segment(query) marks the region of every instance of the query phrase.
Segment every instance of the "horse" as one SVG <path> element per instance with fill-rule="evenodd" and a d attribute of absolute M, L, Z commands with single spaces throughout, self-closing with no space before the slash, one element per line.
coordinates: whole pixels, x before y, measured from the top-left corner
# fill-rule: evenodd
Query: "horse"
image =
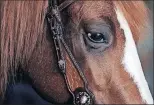
<path fill-rule="evenodd" d="M 53 12 L 49 5 L 52 0 L 38 1 L 9 1 L 0 1 L 0 25 L 1 47 L 0 84 L 0 97 L 3 99 L 5 95 L 7 85 L 11 81 L 16 82 L 14 78 L 19 74 L 22 73 L 29 78 L 29 82 L 38 94 L 44 99 L 53 104 L 60 103 L 73 103 L 73 96 L 72 91 L 74 92 L 76 88 L 82 86 L 86 82 L 81 80 L 87 79 L 87 88 L 92 95 L 92 102 L 96 104 L 153 104 L 153 100 L 147 83 L 143 73 L 136 46 L 141 34 L 147 26 L 148 10 L 143 1 L 110 1 L 98 0 L 94 1 L 80 0 L 74 1 L 69 4 L 69 0 L 57 0 L 57 8 L 61 18 L 60 22 L 62 23 L 63 27 L 58 28 L 56 32 L 63 31 L 59 34 L 63 34 L 61 39 L 57 41 L 57 36 L 55 37 L 49 20 L 47 14 L 51 15 Z M 60 27 L 59 18 L 54 20 Z M 63 68 L 67 73 L 60 73 Z M 59 58 L 66 62 L 58 62 Z M 63 65 L 66 63 L 65 70 Z M 58 7 L 64 7 L 60 10 Z M 81 67 L 81 71 L 77 69 Z M 58 43 L 55 46 L 55 41 Z M 73 61 L 71 56 L 75 59 Z M 67 43 L 61 43 L 64 41 Z M 85 101 L 85 97 L 84 99 L 81 101 Z M 84 76 L 84 79 L 81 77 Z M 62 44 L 62 46 L 58 46 Z M 70 51 L 66 50 L 70 49 Z"/>

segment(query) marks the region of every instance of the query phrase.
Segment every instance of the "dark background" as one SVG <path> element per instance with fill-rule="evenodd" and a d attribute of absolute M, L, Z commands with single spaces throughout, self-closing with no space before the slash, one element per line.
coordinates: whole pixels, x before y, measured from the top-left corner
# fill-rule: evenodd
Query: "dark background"
<path fill-rule="evenodd" d="M 153 79 L 154 81 L 153 74 L 154 74 L 153 69 L 153 52 L 154 54 L 153 49 L 153 11 L 154 13 L 153 9 L 154 1 L 152 0 L 145 0 L 145 2 L 151 11 L 150 12 L 150 17 L 149 15 L 150 20 L 149 21 L 150 25 L 148 27 L 146 32 L 142 34 L 145 34 L 142 36 L 147 36 L 145 37 L 141 37 L 137 47 L 138 47 L 138 51 L 141 62 L 145 75 L 146 78 L 149 85 L 149 87 L 151 91 L 151 92 L 153 95 L 154 97 L 154 90 L 153 92 L 154 88 L 153 90 L 154 86 L 154 82 Z"/>

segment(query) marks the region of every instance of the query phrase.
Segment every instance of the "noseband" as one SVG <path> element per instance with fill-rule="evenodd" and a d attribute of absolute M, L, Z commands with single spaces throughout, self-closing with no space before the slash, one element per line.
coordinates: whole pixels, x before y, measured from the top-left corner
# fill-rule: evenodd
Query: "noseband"
<path fill-rule="evenodd" d="M 49 6 L 47 16 L 47 20 L 49 24 L 52 37 L 54 42 L 54 45 L 56 50 L 58 62 L 57 61 L 59 69 L 61 72 L 64 78 L 68 89 L 71 94 L 72 94 L 73 98 L 73 103 L 76 105 L 89 105 L 93 104 L 94 96 L 88 88 L 88 83 L 83 72 L 79 66 L 72 53 L 66 43 L 63 37 L 64 37 L 64 29 L 63 24 L 61 20 L 60 11 L 64 9 L 70 5 L 74 2 L 76 1 L 74 0 L 67 0 L 63 2 L 63 3 L 58 6 L 57 4 L 57 0 L 49 0 Z M 76 69 L 72 69 L 75 70 L 74 72 L 78 73 L 78 77 L 83 83 L 83 85 L 76 86 L 75 88 L 71 86 L 71 85 L 68 75 L 67 77 L 66 57 L 64 55 L 64 50 L 66 51 L 67 55 L 68 55 L 70 60 L 75 68 Z"/>

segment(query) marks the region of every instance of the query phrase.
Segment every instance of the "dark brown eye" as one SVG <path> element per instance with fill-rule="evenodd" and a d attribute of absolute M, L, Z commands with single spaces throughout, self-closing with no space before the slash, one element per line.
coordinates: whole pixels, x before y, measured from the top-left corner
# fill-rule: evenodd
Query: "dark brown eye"
<path fill-rule="evenodd" d="M 87 36 L 89 40 L 95 43 L 107 43 L 107 39 L 106 39 L 104 34 L 102 33 L 89 33 L 91 32 L 87 33 Z"/>

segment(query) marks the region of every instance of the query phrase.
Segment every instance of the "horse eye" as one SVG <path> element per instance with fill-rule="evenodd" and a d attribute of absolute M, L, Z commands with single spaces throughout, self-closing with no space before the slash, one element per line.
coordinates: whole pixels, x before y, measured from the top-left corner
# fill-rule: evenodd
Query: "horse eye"
<path fill-rule="evenodd" d="M 87 36 L 89 40 L 95 43 L 107 43 L 107 37 L 106 39 L 104 33 L 89 33 L 91 32 L 87 33 Z"/>

